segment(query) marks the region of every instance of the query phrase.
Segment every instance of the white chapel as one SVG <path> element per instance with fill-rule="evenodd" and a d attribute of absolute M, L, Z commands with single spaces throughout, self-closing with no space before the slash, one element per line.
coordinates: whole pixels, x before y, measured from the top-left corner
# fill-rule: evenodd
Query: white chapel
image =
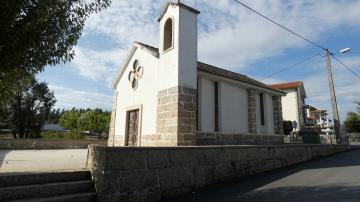
<path fill-rule="evenodd" d="M 115 90 L 108 146 L 179 146 L 202 145 L 218 145 L 282 143 L 283 141 L 281 98 L 285 93 L 246 76 L 204 63 L 197 60 L 197 15 L 201 12 L 182 3 L 167 3 L 158 19 L 160 31 L 159 49 L 135 41 L 119 69 L 113 82 L 113 86 Z"/>

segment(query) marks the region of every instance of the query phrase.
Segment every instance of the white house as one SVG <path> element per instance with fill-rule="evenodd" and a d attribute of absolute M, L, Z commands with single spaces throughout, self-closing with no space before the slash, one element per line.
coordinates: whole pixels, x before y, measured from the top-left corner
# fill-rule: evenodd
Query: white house
<path fill-rule="evenodd" d="M 327 126 L 328 121 L 327 118 L 327 114 L 326 110 L 322 109 L 309 105 L 305 105 L 305 113 L 306 125 L 317 125 L 322 128 L 326 128 Z"/>
<path fill-rule="evenodd" d="M 160 40 L 159 49 L 138 42 L 134 42 L 113 81 L 113 86 L 115 93 L 108 145 L 120 146 L 169 146 L 219 144 L 241 144 L 245 138 L 253 138 L 250 140 L 272 140 L 270 137 L 282 134 L 281 96 L 285 93 L 246 76 L 197 61 L 197 15 L 201 12 L 181 3 L 167 3 L 158 19 L 160 30 Z M 267 136 L 262 138 L 257 137 Z"/>
<path fill-rule="evenodd" d="M 284 120 L 295 121 L 296 121 L 297 125 L 297 126 L 296 130 L 299 131 L 301 127 L 305 126 L 306 122 L 305 121 L 305 102 L 306 94 L 303 82 L 301 81 L 294 81 L 296 82 L 292 82 L 275 84 L 269 85 L 272 87 L 283 91 L 287 93 L 285 97 L 284 95 L 281 100 L 282 100 L 282 115 Z"/>

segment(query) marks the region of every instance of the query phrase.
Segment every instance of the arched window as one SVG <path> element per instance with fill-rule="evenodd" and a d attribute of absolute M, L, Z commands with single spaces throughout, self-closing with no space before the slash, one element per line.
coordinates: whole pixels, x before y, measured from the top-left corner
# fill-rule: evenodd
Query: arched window
<path fill-rule="evenodd" d="M 173 22 L 171 18 L 170 18 L 166 20 L 164 28 L 164 34 L 163 51 L 164 51 L 172 47 L 173 39 L 172 41 L 173 33 Z"/>

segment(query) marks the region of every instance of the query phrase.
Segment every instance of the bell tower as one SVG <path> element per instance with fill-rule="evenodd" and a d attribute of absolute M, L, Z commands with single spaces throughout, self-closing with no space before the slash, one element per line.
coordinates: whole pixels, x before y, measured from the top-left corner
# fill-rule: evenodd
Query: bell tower
<path fill-rule="evenodd" d="M 158 19 L 160 26 L 158 81 L 157 132 L 161 137 L 161 142 L 164 142 L 164 146 L 192 145 L 195 139 L 196 125 L 196 112 L 197 74 L 197 16 L 200 12 L 193 8 L 179 2 L 175 3 L 170 2 L 166 4 L 161 15 Z"/>
<path fill-rule="evenodd" d="M 159 85 L 160 90 L 166 89 L 171 87 L 180 86 L 196 89 L 197 71 L 197 15 L 200 12 L 182 3 L 166 3 L 162 13 L 158 19 L 160 25 L 159 64 L 159 74 L 160 78 Z"/>

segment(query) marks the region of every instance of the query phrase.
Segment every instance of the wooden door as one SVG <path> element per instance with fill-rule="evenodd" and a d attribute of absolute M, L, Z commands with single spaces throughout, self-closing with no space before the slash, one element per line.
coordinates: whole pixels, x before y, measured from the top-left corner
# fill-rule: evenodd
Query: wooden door
<path fill-rule="evenodd" d="M 136 110 L 132 110 L 127 112 L 127 122 L 126 141 L 126 146 L 137 146 L 138 135 L 139 127 L 139 111 L 137 108 Z"/>

